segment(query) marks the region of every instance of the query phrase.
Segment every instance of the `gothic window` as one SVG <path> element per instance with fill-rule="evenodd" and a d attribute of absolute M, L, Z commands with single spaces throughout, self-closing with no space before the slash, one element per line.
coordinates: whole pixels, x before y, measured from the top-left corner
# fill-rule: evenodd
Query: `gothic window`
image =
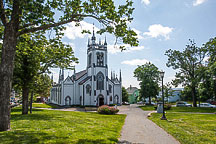
<path fill-rule="evenodd" d="M 88 85 L 86 85 L 86 94 L 90 94 L 91 96 L 91 87 L 88 83 Z"/>
<path fill-rule="evenodd" d="M 112 85 L 109 85 L 109 93 L 112 93 Z"/>
<path fill-rule="evenodd" d="M 99 72 L 97 75 L 97 90 L 104 90 L 104 76 L 102 72 Z"/>
<path fill-rule="evenodd" d="M 112 101 L 112 96 L 110 96 L 110 101 Z"/>
<path fill-rule="evenodd" d="M 100 54 L 98 51 L 97 56 L 97 65 L 99 66 L 103 66 L 104 64 L 104 54 L 101 52 Z"/>
<path fill-rule="evenodd" d="M 92 55 L 91 52 L 88 56 L 88 66 L 91 66 L 91 59 Z"/>

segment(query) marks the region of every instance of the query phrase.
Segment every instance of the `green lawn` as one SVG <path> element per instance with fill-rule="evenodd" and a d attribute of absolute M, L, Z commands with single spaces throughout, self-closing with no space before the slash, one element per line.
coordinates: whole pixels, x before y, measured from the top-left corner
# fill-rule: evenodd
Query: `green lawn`
<path fill-rule="evenodd" d="M 154 111 L 154 109 L 155 111 L 154 106 L 149 105 L 145 105 L 143 106 L 139 106 L 142 110 L 147 111 Z"/>
<path fill-rule="evenodd" d="M 203 108 L 197 107 L 172 107 L 171 109 L 166 111 L 167 112 L 191 112 L 206 113 L 215 113 L 216 111 L 216 109 L 214 108 L 205 108 L 201 107 Z M 154 108 L 154 106 L 150 106 L 146 105 L 148 106 L 141 106 L 139 107 L 145 111 L 152 111 L 156 110 Z"/>
<path fill-rule="evenodd" d="M 32 107 L 41 108 L 60 108 L 56 105 L 48 104 L 38 103 L 34 103 L 33 102 Z"/>
<path fill-rule="evenodd" d="M 21 115 L 21 109 L 19 108 L 12 109 L 11 121 L 11 125 L 12 131 L 0 132 L 0 136 L 1 144 L 11 144 L 18 143 L 16 144 L 25 143 L 78 143 L 83 144 L 88 143 L 117 143 L 120 136 L 120 132 L 125 120 L 126 115 L 101 115 L 96 113 L 90 112 L 89 113 L 83 112 L 60 111 L 54 110 L 49 110 L 33 109 L 33 114 L 25 115 Z"/>
<path fill-rule="evenodd" d="M 168 121 L 162 120 L 160 120 L 162 114 L 154 113 L 151 115 L 153 116 L 149 118 L 151 120 L 161 127 L 173 136 L 183 144 L 215 144 L 216 142 L 216 115 L 214 114 L 199 114 L 179 113 L 168 113 L 166 114 Z"/>

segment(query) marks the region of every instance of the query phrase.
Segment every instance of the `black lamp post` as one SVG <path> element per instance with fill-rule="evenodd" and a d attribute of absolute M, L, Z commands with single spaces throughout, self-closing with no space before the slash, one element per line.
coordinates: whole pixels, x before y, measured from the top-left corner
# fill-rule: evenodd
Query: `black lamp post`
<path fill-rule="evenodd" d="M 162 80 L 162 94 L 163 108 L 163 117 L 162 115 L 161 120 L 167 120 L 166 115 L 165 117 L 164 104 L 164 95 L 163 84 L 163 80 L 165 72 L 163 71 L 161 71 L 160 74 L 160 76 Z"/>

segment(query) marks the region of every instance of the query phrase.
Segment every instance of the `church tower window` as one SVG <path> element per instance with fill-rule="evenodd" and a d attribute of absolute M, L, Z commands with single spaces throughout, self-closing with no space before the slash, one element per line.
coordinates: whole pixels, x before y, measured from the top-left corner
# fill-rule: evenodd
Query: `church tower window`
<path fill-rule="evenodd" d="M 104 54 L 101 52 L 102 53 L 98 52 L 97 55 L 97 65 L 99 66 L 103 66 L 104 64 Z"/>
<path fill-rule="evenodd" d="M 112 93 L 112 85 L 109 85 L 109 93 Z"/>
<path fill-rule="evenodd" d="M 104 90 L 104 76 L 102 72 L 99 72 L 97 75 L 97 90 Z"/>
<path fill-rule="evenodd" d="M 88 85 L 86 85 L 86 94 L 91 94 L 91 87 L 88 83 Z"/>
<path fill-rule="evenodd" d="M 91 59 L 92 55 L 91 52 L 88 56 L 88 66 L 91 66 Z"/>

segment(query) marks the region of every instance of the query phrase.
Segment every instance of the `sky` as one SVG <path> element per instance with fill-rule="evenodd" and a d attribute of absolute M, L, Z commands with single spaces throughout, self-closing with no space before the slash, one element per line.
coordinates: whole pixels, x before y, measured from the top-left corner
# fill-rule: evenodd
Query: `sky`
<path fill-rule="evenodd" d="M 128 25 L 132 29 L 138 34 L 139 46 L 137 47 L 131 47 L 126 44 L 127 50 L 122 52 L 114 46 L 115 38 L 111 34 L 96 35 L 97 43 L 100 38 L 103 42 L 106 35 L 108 46 L 108 62 L 109 78 L 112 69 L 119 77 L 120 68 L 122 73 L 122 85 L 127 88 L 131 85 L 139 88 L 139 83 L 133 73 L 137 66 L 145 64 L 146 62 L 150 62 L 157 66 L 161 70 L 165 71 L 165 75 L 164 79 L 165 83 L 170 82 L 175 78 L 175 72 L 173 69 L 166 66 L 167 60 L 167 56 L 164 55 L 166 50 L 170 49 L 182 51 L 188 43 L 189 39 L 193 39 L 199 47 L 210 39 L 216 36 L 216 0 L 134 0 L 133 6 L 135 9 L 133 15 L 134 21 Z M 86 69 L 87 61 L 87 45 L 88 39 L 92 34 L 81 34 L 82 29 L 87 29 L 92 31 L 94 22 L 95 31 L 99 30 L 103 26 L 95 20 L 89 19 L 85 19 L 81 23 L 81 27 L 76 28 L 74 23 L 67 24 L 67 29 L 64 31 L 65 35 L 63 39 L 63 42 L 72 46 L 76 56 L 79 60 L 79 63 L 76 67 L 76 72 Z M 58 82 L 58 77 L 59 69 L 51 69 L 54 77 L 54 81 Z M 65 70 L 64 75 L 66 77 L 73 74 L 73 71 L 69 70 Z M 115 0 L 115 2 L 123 2 L 123 0 Z"/>

